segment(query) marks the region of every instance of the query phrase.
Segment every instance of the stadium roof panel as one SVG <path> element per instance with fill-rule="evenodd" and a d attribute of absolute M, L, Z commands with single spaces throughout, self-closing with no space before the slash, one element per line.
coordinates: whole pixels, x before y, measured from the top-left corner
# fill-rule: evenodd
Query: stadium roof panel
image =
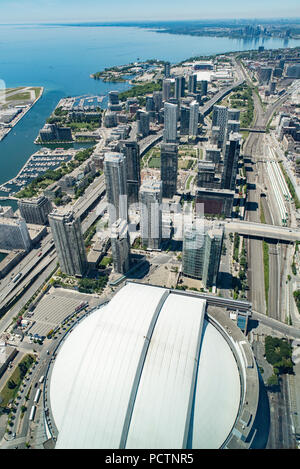
<path fill-rule="evenodd" d="M 50 401 L 52 414 L 58 431 L 57 448 L 207 448 L 218 448 L 224 443 L 236 421 L 241 399 L 241 385 L 238 365 L 227 340 L 205 315 L 206 301 L 198 297 L 186 295 L 163 288 L 128 282 L 112 299 L 108 304 L 91 314 L 76 327 L 60 347 L 52 370 L 50 384 Z"/>

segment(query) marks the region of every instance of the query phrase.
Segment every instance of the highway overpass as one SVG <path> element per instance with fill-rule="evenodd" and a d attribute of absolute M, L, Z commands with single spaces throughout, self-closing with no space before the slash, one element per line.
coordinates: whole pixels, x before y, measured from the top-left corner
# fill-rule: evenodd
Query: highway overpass
<path fill-rule="evenodd" d="M 244 83 L 245 79 L 240 79 L 229 86 L 221 90 L 210 100 L 203 105 L 205 106 L 200 107 L 199 111 L 202 116 L 205 117 L 208 115 L 215 104 L 222 99 L 234 89 L 241 85 L 243 83 Z"/>
<path fill-rule="evenodd" d="M 291 242 L 300 241 L 300 230 L 298 229 L 258 223 L 243 221 L 231 221 L 224 222 L 225 231 L 229 233 L 229 232 L 241 234 L 241 235 L 253 238 L 277 240 L 283 242 Z"/>

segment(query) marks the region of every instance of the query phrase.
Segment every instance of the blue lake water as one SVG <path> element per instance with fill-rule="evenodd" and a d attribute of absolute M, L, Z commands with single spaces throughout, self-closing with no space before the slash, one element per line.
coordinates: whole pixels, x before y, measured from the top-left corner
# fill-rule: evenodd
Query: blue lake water
<path fill-rule="evenodd" d="M 300 44 L 299 40 L 290 40 L 287 44 L 283 39 L 255 40 L 241 40 L 225 38 L 199 37 L 165 34 L 159 34 L 150 30 L 131 27 L 99 27 L 36 25 L 1 25 L 0 30 L 0 80 L 4 81 L 6 87 L 27 86 L 44 86 L 45 90 L 43 96 L 33 108 L 21 120 L 0 144 L 0 184 L 15 176 L 27 160 L 38 148 L 33 142 L 45 121 L 62 97 L 89 94 L 103 95 L 112 90 L 123 90 L 128 88 L 128 83 L 119 83 L 113 84 L 91 79 L 89 75 L 110 66 L 126 64 L 134 61 L 155 58 L 169 61 L 173 63 L 198 55 L 207 55 L 232 51 L 256 49 L 262 44 L 267 49 L 285 47 L 294 47 Z"/>

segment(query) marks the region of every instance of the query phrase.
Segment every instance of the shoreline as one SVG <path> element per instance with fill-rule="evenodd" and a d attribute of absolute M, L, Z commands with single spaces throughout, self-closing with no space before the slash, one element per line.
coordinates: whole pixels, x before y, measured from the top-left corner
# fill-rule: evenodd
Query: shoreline
<path fill-rule="evenodd" d="M 7 128 L 7 132 L 6 132 L 2 135 L 0 135 L 0 142 L 4 139 L 17 124 L 32 108 L 36 103 L 42 96 L 44 91 L 44 87 L 42 86 L 38 88 L 40 88 L 40 92 L 38 97 L 35 98 L 35 99 L 31 104 L 27 105 L 26 104 L 27 108 L 21 111 L 21 113 L 14 118 L 9 124 L 10 127 Z"/>

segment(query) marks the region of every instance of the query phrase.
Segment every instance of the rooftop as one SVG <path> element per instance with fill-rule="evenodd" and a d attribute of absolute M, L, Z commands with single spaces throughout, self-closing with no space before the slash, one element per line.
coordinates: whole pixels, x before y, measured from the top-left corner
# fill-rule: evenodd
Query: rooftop
<path fill-rule="evenodd" d="M 196 295 L 186 295 L 182 292 L 136 283 L 127 283 L 112 299 L 109 303 L 91 314 L 76 327 L 60 347 L 52 369 L 49 389 L 51 410 L 58 432 L 56 448 L 217 448 L 225 444 L 241 412 L 242 393 L 246 364 L 239 366 L 239 361 L 243 362 L 243 354 L 239 353 L 239 359 L 233 352 L 234 344 L 226 336 L 226 330 L 216 326 L 206 314 L 206 300 Z M 237 340 L 241 340 L 242 334 L 237 330 Z"/>

